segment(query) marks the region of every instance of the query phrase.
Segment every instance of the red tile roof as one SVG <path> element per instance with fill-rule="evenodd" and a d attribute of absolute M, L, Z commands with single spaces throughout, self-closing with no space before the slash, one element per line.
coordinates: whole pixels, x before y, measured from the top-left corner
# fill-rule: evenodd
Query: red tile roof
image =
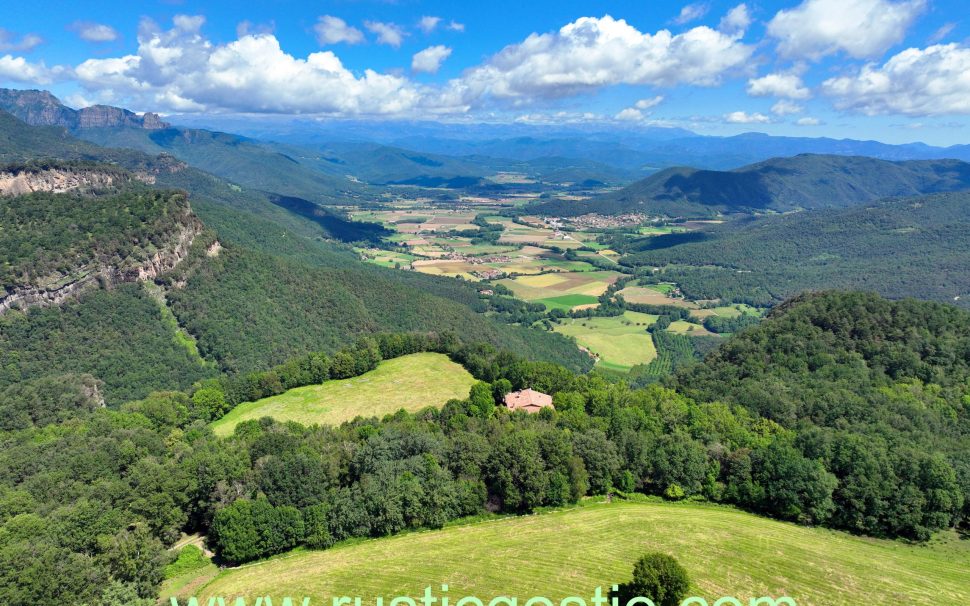
<path fill-rule="evenodd" d="M 504 400 L 506 407 L 510 410 L 524 410 L 528 412 L 537 412 L 544 407 L 553 408 L 552 399 L 551 395 L 546 394 L 529 389 L 510 393 L 506 395 Z"/>

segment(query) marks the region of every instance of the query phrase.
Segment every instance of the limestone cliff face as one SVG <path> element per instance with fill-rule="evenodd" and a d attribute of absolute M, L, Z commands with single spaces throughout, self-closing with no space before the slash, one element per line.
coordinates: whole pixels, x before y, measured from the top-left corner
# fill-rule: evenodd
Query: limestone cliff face
<path fill-rule="evenodd" d="M 101 189 L 119 185 L 122 180 L 126 179 L 125 175 L 106 173 L 102 171 L 62 168 L 53 168 L 44 170 L 30 171 L 25 170 L 15 171 L 0 171 L 0 195 L 15 196 L 28 194 L 34 192 L 44 192 L 61 193 L 78 189 Z M 146 178 L 139 179 L 148 182 Z"/>
<path fill-rule="evenodd" d="M 141 116 L 122 108 L 100 105 L 95 105 L 77 111 L 78 119 L 77 128 L 107 128 L 122 127 L 152 129 L 159 129 L 168 128 L 168 124 L 161 121 L 157 114 L 147 113 Z"/>
<path fill-rule="evenodd" d="M 78 296 L 86 291 L 100 286 L 107 287 L 122 283 L 152 280 L 173 269 L 188 256 L 193 240 L 203 231 L 203 224 L 187 208 L 184 213 L 175 219 L 179 222 L 179 228 L 167 243 L 148 256 L 124 259 L 121 263 L 100 259 L 77 268 L 66 274 L 54 274 L 46 277 L 34 285 L 7 292 L 0 288 L 0 316 L 12 309 L 26 309 L 30 307 L 59 305 Z"/>

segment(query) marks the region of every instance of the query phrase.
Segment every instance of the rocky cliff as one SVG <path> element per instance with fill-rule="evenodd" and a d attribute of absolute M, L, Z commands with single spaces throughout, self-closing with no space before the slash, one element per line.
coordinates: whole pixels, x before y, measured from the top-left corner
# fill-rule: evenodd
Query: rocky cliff
<path fill-rule="evenodd" d="M 59 305 L 97 287 L 109 287 L 121 283 L 152 280 L 173 269 L 187 257 L 193 241 L 203 230 L 203 224 L 190 212 L 186 212 L 179 220 L 181 225 L 170 241 L 150 255 L 124 259 L 120 264 L 97 260 L 67 273 L 53 274 L 29 287 L 15 289 L 9 293 L 0 286 L 0 316 L 12 309 L 24 310 L 31 307 Z"/>
<path fill-rule="evenodd" d="M 98 105 L 76 110 L 63 105 L 57 98 L 47 91 L 0 89 L 0 108 L 32 126 L 58 126 L 70 129 L 127 127 L 154 130 L 168 128 L 169 124 L 163 122 L 157 114 L 147 113 L 140 115 L 124 109 L 110 106 Z"/>

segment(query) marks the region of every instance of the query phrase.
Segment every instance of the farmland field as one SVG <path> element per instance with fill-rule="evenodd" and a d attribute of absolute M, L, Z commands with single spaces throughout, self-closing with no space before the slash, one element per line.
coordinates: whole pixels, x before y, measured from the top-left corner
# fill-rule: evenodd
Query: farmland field
<path fill-rule="evenodd" d="M 699 306 L 691 302 L 683 299 L 669 297 L 663 289 L 664 285 L 655 285 L 655 287 L 647 286 L 628 286 L 621 290 L 618 294 L 623 296 L 626 301 L 634 303 L 657 305 L 672 305 L 691 309 L 695 309 Z M 673 289 L 664 289 L 668 292 Z"/>
<path fill-rule="evenodd" d="M 475 381 L 468 371 L 442 354 L 432 353 L 419 353 L 384 361 L 374 370 L 352 379 L 328 381 L 322 384 L 296 388 L 279 395 L 241 404 L 211 426 L 217 435 L 229 435 L 240 422 L 268 416 L 284 421 L 295 421 L 305 424 L 339 424 L 359 416 L 383 416 L 403 409 L 415 411 L 428 406 L 441 406 L 449 399 L 467 397 L 470 387 Z"/>
<path fill-rule="evenodd" d="M 592 298 L 589 302 L 595 302 L 595 298 L 604 293 L 609 286 L 622 275 L 612 271 L 589 271 L 587 272 L 565 272 L 532 276 L 522 276 L 512 279 L 502 280 L 498 282 L 509 288 L 519 297 L 529 301 L 538 301 L 556 298 L 565 295 L 585 295 Z"/>
<path fill-rule="evenodd" d="M 564 320 L 555 326 L 555 331 L 576 338 L 577 342 L 599 356 L 597 365 L 608 369 L 625 371 L 637 364 L 646 364 L 655 358 L 657 354 L 651 335 L 645 329 L 657 320 L 657 316 L 627 311 L 622 316 L 612 317 L 600 317 Z"/>
<path fill-rule="evenodd" d="M 967 570 L 970 565 L 970 545 L 953 534 L 942 535 L 927 546 L 856 537 L 843 533 L 771 520 L 729 508 L 701 504 L 646 502 L 614 502 L 534 515 L 492 521 L 348 544 L 325 551 L 297 553 L 223 572 L 200 591 L 200 598 L 243 595 L 252 600 L 259 596 L 310 598 L 313 604 L 329 604 L 332 596 L 359 596 L 370 606 L 376 596 L 420 595 L 427 585 L 437 590 L 446 582 L 450 598 L 473 595 L 487 601 L 498 595 L 518 596 L 521 602 L 536 594 L 558 600 L 566 596 L 590 596 L 595 587 L 629 579 L 634 560 L 645 552 L 658 550 L 675 555 L 692 576 L 691 594 L 704 597 L 710 603 L 720 596 L 737 596 L 745 605 L 752 596 L 790 596 L 800 606 L 856 606 L 864 604 L 949 605 L 970 602 Z"/>

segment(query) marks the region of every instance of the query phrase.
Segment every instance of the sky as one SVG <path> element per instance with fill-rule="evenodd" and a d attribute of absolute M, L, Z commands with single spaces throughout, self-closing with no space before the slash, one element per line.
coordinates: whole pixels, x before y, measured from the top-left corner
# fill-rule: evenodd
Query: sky
<path fill-rule="evenodd" d="M 754 131 L 778 135 L 870 139 L 894 143 L 921 141 L 935 145 L 970 144 L 970 17 L 966 0 L 739 0 L 539 1 L 341 0 L 337 1 L 267 0 L 257 3 L 178 0 L 63 2 L 8 2 L 0 15 L 0 87 L 49 89 L 74 107 L 104 103 L 166 114 L 270 114 L 312 116 L 322 119 L 417 120 L 546 124 L 590 124 L 629 129 L 668 125 L 719 136 Z"/>

